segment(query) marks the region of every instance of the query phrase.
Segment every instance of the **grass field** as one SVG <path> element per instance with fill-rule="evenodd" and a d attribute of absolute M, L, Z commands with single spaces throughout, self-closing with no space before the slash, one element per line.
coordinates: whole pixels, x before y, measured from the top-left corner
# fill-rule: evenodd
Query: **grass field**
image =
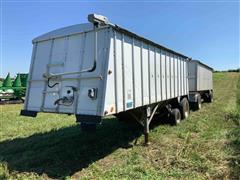
<path fill-rule="evenodd" d="M 240 179 L 240 78 L 239 73 L 214 73 L 214 102 L 211 104 L 204 103 L 203 108 L 199 111 L 191 112 L 190 118 L 184 121 L 178 126 L 174 127 L 167 124 L 161 124 L 151 129 L 150 136 L 151 145 L 147 147 L 143 146 L 143 136 L 140 128 L 136 125 L 131 125 L 120 122 L 113 118 L 109 118 L 104 120 L 102 125 L 98 127 L 97 132 L 90 134 L 82 132 L 76 123 L 74 116 L 47 114 L 40 113 L 36 119 L 28 118 L 19 116 L 19 112 L 23 105 L 9 105 L 1 106 L 0 157 L 0 179 L 48 179 L 48 178 L 59 179 L 169 179 Z"/>

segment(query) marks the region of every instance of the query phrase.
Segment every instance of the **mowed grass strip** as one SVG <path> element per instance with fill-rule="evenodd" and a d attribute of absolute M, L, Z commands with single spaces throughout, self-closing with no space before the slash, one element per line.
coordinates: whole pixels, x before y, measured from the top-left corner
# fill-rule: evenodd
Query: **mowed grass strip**
<path fill-rule="evenodd" d="M 48 114 L 40 113 L 37 118 L 33 119 L 19 116 L 19 112 L 23 105 L 11 105 L 1 106 L 0 157 L 0 179 L 46 179 L 50 178 L 61 179 L 209 179 L 240 179 L 240 128 L 239 124 L 240 114 L 240 78 L 239 73 L 214 73 L 214 102 L 210 104 L 204 102 L 203 107 L 200 111 L 191 112 L 190 118 L 184 121 L 178 126 L 174 127 L 167 124 L 161 124 L 151 129 L 150 136 L 151 145 L 147 147 L 143 146 L 143 140 L 142 129 L 135 124 L 130 124 L 122 123 L 111 117 L 107 118 L 103 121 L 102 125 L 98 127 L 97 132 L 91 134 L 82 132 L 77 124 L 76 125 L 74 116 Z M 161 119 L 156 119 L 156 121 L 161 121 Z"/>

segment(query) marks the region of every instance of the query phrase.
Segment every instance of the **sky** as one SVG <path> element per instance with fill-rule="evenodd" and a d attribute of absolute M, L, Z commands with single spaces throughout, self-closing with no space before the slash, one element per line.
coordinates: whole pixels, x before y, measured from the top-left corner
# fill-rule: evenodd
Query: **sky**
<path fill-rule="evenodd" d="M 63 27 L 87 22 L 87 15 L 91 13 L 101 14 L 107 17 L 113 24 L 117 24 L 133 32 L 194 59 L 198 59 L 217 70 L 225 70 L 240 67 L 239 48 L 239 13 L 240 5 L 239 1 L 208 1 L 186 1 L 182 2 L 174 1 L 130 1 L 132 2 L 120 1 L 59 1 L 25 1 L 2 0 L 1 3 L 1 60 L 1 69 L 0 76 L 5 77 L 9 71 L 13 77 L 17 73 L 24 73 L 29 71 L 32 49 L 32 39 L 47 32 Z"/>

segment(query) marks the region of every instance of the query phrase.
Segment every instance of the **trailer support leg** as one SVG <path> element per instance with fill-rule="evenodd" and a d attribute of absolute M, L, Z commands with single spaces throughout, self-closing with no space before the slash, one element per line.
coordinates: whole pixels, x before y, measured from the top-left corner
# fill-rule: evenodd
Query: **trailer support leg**
<path fill-rule="evenodd" d="M 151 112 L 151 107 L 147 107 L 146 110 L 146 117 L 144 119 L 144 143 L 146 146 L 149 145 L 149 126 L 152 119 L 155 113 L 159 106 L 159 104 L 157 104 L 153 109 Z"/>
<path fill-rule="evenodd" d="M 147 145 L 149 144 L 148 138 L 149 134 L 149 123 L 148 125 L 149 120 L 150 119 L 146 118 L 144 120 L 144 144 Z"/>

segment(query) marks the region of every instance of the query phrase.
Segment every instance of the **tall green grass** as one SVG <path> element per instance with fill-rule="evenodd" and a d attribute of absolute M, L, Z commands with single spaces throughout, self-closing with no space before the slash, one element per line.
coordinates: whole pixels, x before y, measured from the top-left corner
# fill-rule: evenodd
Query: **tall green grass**
<path fill-rule="evenodd" d="M 115 118 L 111 117 L 104 119 L 102 125 L 97 128 L 97 132 L 92 134 L 83 133 L 77 125 L 73 116 L 49 114 L 40 113 L 36 119 L 19 116 L 19 112 L 22 107 L 21 105 L 15 105 L 1 106 L 2 110 L 2 123 L 0 131 L 0 179 L 46 179 L 50 178 L 59 179 L 192 179 L 240 179 L 240 130 L 239 123 L 240 81 L 238 73 L 214 73 L 214 103 L 203 103 L 203 108 L 198 111 L 191 112 L 189 119 L 185 120 L 178 126 L 174 127 L 167 124 L 161 124 L 150 130 L 150 139 L 151 145 L 147 147 L 143 146 L 144 139 L 142 135 L 142 129 L 137 126 L 118 122 Z M 161 119 L 156 119 L 161 122 Z"/>

